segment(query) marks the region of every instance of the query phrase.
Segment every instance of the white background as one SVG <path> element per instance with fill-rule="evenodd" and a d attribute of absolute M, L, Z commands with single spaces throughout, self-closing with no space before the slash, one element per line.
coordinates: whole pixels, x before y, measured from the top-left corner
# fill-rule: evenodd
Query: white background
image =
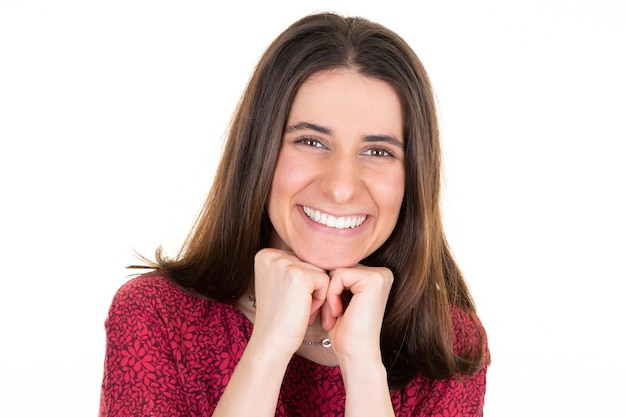
<path fill-rule="evenodd" d="M 623 415 L 624 376 L 623 311 L 625 221 L 624 184 L 626 12 L 620 0 L 553 1 L 411 1 L 411 8 L 394 1 L 364 2 L 226 2 L 216 7 L 200 1 L 0 1 L 0 225 L 0 416 L 88 416 L 97 414 L 104 347 L 103 322 L 114 291 L 128 278 L 124 266 L 133 262 L 133 249 L 150 257 L 159 243 L 173 251 L 185 236 L 209 188 L 229 118 L 257 59 L 269 42 L 293 20 L 321 8 L 361 15 L 389 26 L 411 43 L 430 73 L 439 102 L 445 154 L 445 224 L 451 244 L 472 289 L 489 336 L 493 362 L 489 371 L 485 413 L 487 417 Z"/>

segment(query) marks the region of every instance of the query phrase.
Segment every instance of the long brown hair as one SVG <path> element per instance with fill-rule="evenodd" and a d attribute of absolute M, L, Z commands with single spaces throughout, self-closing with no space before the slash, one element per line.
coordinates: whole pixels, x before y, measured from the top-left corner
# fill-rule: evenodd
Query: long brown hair
<path fill-rule="evenodd" d="M 436 109 L 428 76 L 415 53 L 397 34 L 380 25 L 361 18 L 322 13 L 304 17 L 287 28 L 268 48 L 258 63 L 234 114 L 222 158 L 209 196 L 177 258 L 169 259 L 158 248 L 155 262 L 150 264 L 186 290 L 220 302 L 231 303 L 243 296 L 254 280 L 253 261 L 256 252 L 268 245 L 272 228 L 265 207 L 290 106 L 299 86 L 314 73 L 335 68 L 351 68 L 362 74 L 385 81 L 394 87 L 402 97 L 405 115 L 406 171 L 405 194 L 398 222 L 392 234 L 382 247 L 362 262 L 367 265 L 389 267 L 395 276 L 382 329 L 381 346 L 391 389 L 403 388 L 417 373 L 434 379 L 472 373 L 482 365 L 484 356 L 482 343 L 464 354 L 454 354 L 451 309 L 460 308 L 475 318 L 475 308 L 466 284 L 450 252 L 444 236 L 439 205 L 441 156 Z"/>

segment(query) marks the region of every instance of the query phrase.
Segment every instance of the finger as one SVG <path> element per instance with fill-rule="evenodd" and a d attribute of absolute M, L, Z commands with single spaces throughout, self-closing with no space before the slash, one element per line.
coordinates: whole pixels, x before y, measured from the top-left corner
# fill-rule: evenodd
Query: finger
<path fill-rule="evenodd" d="M 330 281 L 327 292 L 326 299 L 326 304 L 328 304 L 328 313 L 333 317 L 337 317 L 342 314 L 343 310 L 342 296 L 345 290 L 349 288 L 349 286 L 346 286 L 343 280 L 343 274 L 336 271 L 332 271 L 329 276 L 330 276 Z"/>
<path fill-rule="evenodd" d="M 315 319 L 320 315 L 320 310 L 323 306 L 325 304 L 328 278 L 326 280 L 326 284 L 321 288 L 315 289 L 312 294 L 311 308 L 309 317 L 309 321 L 308 325 L 311 326 L 315 321 Z"/>
<path fill-rule="evenodd" d="M 329 331 L 335 326 L 338 316 L 334 316 L 331 312 L 328 302 L 327 302 L 322 305 L 320 316 L 320 322 L 321 326 L 325 331 Z"/>

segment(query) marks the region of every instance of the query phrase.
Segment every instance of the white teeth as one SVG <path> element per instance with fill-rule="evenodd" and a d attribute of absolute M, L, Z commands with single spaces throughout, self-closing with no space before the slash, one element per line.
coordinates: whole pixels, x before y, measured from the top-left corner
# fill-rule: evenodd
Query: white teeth
<path fill-rule="evenodd" d="M 336 221 L 337 219 L 333 216 L 329 215 L 327 219 L 327 226 L 335 228 L 336 226 Z"/>
<path fill-rule="evenodd" d="M 308 217 L 318 223 L 331 227 L 340 229 L 353 228 L 360 226 L 366 219 L 367 215 L 350 216 L 336 217 L 329 214 L 318 211 L 309 207 L 303 206 L 303 210 Z"/>

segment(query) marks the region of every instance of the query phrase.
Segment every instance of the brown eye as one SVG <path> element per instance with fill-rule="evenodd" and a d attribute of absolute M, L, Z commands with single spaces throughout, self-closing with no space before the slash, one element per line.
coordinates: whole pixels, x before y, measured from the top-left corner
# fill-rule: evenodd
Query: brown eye
<path fill-rule="evenodd" d="M 366 151 L 365 152 L 366 155 L 371 156 L 379 157 L 383 157 L 394 156 L 391 152 L 386 149 L 382 148 L 371 148 Z"/>
<path fill-rule="evenodd" d="M 314 138 L 304 137 L 306 138 L 301 138 L 296 141 L 296 143 L 300 143 L 307 146 L 318 148 L 324 148 L 325 146 L 318 140 Z"/>

